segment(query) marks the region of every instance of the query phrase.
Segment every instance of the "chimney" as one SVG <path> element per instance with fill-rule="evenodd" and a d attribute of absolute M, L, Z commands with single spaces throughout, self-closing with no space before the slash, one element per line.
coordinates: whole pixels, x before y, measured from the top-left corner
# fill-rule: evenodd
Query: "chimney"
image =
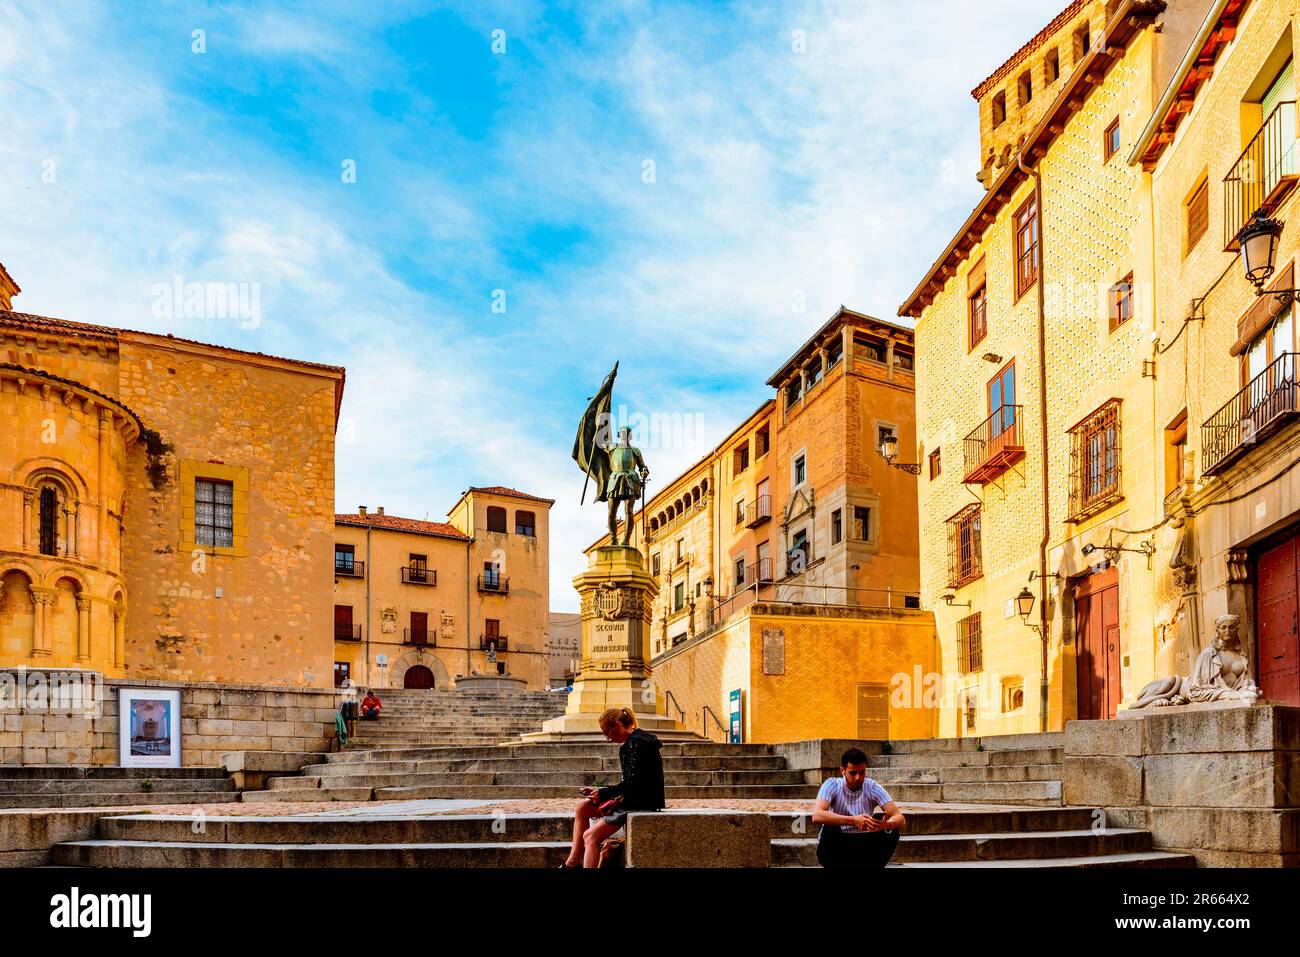
<path fill-rule="evenodd" d="M 377 510 L 377 515 L 382 516 L 386 513 L 383 506 L 378 506 L 376 512 Z"/>
<path fill-rule="evenodd" d="M 4 266 L 0 262 L 0 310 L 10 310 L 12 306 L 12 298 L 20 292 L 20 288 L 8 273 Z"/>
<path fill-rule="evenodd" d="M 363 505 L 358 507 L 358 514 L 363 517 L 365 517 L 367 513 L 367 507 Z"/>

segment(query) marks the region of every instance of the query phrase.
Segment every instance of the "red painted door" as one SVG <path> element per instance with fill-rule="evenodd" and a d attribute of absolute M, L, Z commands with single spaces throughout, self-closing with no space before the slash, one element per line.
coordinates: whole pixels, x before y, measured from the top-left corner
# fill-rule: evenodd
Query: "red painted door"
<path fill-rule="evenodd" d="M 1297 638 L 1298 574 L 1300 570 L 1297 553 L 1300 548 L 1300 537 L 1293 538 L 1264 552 L 1257 562 L 1257 606 L 1256 610 L 1259 682 L 1263 697 L 1271 702 L 1300 707 L 1300 643 Z"/>
<path fill-rule="evenodd" d="M 1079 719 L 1099 719 L 1114 718 L 1122 695 L 1120 676 L 1119 594 L 1117 569 L 1112 566 L 1104 571 L 1087 576 L 1077 583 L 1074 590 L 1075 602 L 1077 709 Z"/>

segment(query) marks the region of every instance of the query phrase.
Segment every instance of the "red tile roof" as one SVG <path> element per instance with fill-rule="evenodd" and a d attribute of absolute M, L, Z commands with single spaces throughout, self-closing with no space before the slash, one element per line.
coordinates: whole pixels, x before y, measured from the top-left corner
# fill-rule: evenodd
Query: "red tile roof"
<path fill-rule="evenodd" d="M 349 513 L 335 514 L 336 524 L 352 526 L 376 528 L 445 538 L 468 542 L 471 538 L 449 523 L 419 520 L 389 515 Z"/>
<path fill-rule="evenodd" d="M 972 97 L 978 100 L 993 85 L 1009 74 L 1012 69 L 1024 60 L 1051 36 L 1064 26 L 1067 21 L 1083 10 L 1086 0 L 1074 0 L 1068 6 L 1002 64 L 971 91 Z"/>
<path fill-rule="evenodd" d="M 536 496 L 503 486 L 493 486 L 491 487 L 470 487 L 469 492 L 481 493 L 513 497 L 538 502 L 543 502 L 553 506 L 556 500 Z"/>

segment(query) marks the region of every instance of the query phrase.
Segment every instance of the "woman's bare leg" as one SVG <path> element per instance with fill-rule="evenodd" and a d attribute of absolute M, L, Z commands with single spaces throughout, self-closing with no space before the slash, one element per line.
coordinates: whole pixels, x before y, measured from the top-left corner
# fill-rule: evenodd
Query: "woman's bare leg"
<path fill-rule="evenodd" d="M 589 868 L 598 867 L 599 861 L 600 847 L 603 840 L 618 830 L 623 825 L 619 824 L 612 824 L 604 820 L 599 820 L 588 827 L 583 836 L 585 847 L 583 866 Z"/>
<path fill-rule="evenodd" d="M 584 855 L 584 834 L 588 828 L 592 817 L 596 814 L 597 805 L 584 798 L 578 805 L 575 811 L 574 831 L 573 842 L 570 853 L 566 861 L 566 866 L 573 867 L 581 866 Z"/>

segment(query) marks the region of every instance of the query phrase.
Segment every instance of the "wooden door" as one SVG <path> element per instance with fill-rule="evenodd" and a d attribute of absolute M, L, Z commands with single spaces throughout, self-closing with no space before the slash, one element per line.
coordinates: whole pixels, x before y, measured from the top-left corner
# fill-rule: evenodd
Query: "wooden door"
<path fill-rule="evenodd" d="M 433 674 L 429 668 L 420 665 L 416 665 L 409 668 L 404 674 L 404 688 L 409 689 L 425 690 L 434 688 L 434 679 Z"/>
<path fill-rule="evenodd" d="M 1076 650 L 1077 716 L 1081 719 L 1115 718 L 1122 695 L 1120 674 L 1119 595 L 1117 568 L 1113 567 L 1083 578 L 1074 586 Z"/>
<path fill-rule="evenodd" d="M 424 644 L 428 642 L 428 616 L 426 612 L 410 612 L 410 624 L 411 642 L 414 644 Z"/>
<path fill-rule="evenodd" d="M 1294 537 L 1262 553 L 1257 562 L 1257 652 L 1260 689 L 1265 699 L 1283 705 L 1300 706 L 1300 643 L 1297 639 L 1298 576 L 1300 569 L 1297 552 L 1300 547 L 1300 537 Z"/>

